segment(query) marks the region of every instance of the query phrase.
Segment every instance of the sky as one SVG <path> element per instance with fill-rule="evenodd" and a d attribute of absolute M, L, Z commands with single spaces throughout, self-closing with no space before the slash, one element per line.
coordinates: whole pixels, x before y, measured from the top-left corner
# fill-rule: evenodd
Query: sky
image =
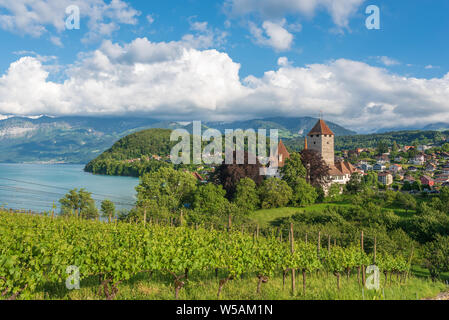
<path fill-rule="evenodd" d="M 203 120 L 238 120 L 279 116 L 318 116 L 322 111 L 324 118 L 359 132 L 372 132 L 383 128 L 418 126 L 440 122 L 449 122 L 449 18 L 449 0 L 372 0 L 178 0 L 156 1 L 96 0 L 0 0 L 0 119 L 6 115 L 72 115 L 141 116 L 182 121 Z M 371 24 L 379 20 L 379 28 L 367 28 Z"/>

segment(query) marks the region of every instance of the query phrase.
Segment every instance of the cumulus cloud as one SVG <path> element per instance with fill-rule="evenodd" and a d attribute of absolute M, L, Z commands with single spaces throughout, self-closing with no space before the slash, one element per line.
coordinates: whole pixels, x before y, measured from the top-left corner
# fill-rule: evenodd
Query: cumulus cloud
<path fill-rule="evenodd" d="M 293 35 L 284 28 L 286 24 L 286 19 L 282 19 L 281 21 L 277 22 L 267 21 L 263 22 L 262 26 L 263 30 L 255 25 L 254 23 L 250 22 L 250 31 L 256 43 L 265 46 L 271 47 L 277 51 L 285 51 L 290 49 L 293 42 Z"/>
<path fill-rule="evenodd" d="M 244 15 L 256 12 L 266 19 L 278 19 L 283 17 L 286 15 L 299 14 L 311 17 L 319 10 L 326 10 L 331 16 L 335 24 L 339 27 L 345 28 L 348 27 L 349 19 L 357 10 L 365 0 L 227 0 L 224 5 L 229 11 L 231 15 Z"/>
<path fill-rule="evenodd" d="M 114 31 L 118 29 L 120 24 L 137 24 L 137 17 L 140 13 L 121 0 L 113 0 L 109 2 L 102 0 L 45 0 L 41 1 L 29 0 L 0 0 L 0 28 L 12 32 L 35 37 L 40 37 L 46 33 L 55 31 L 60 34 L 65 28 L 66 8 L 71 5 L 79 6 L 81 18 L 87 18 L 87 24 L 80 27 L 86 31 L 85 42 L 97 40 L 101 37 L 108 36 Z M 50 40 L 57 45 L 61 45 L 60 40 L 54 36 Z"/>
<path fill-rule="evenodd" d="M 78 61 L 67 67 L 67 78 L 61 82 L 51 81 L 45 65 L 35 55 L 23 57 L 14 62 L 0 78 L 0 114 L 37 115 L 41 114 L 62 115 L 75 115 L 102 114 L 106 115 L 145 114 L 149 116 L 174 120 L 230 120 L 278 115 L 292 116 L 316 115 L 319 110 L 323 111 L 326 118 L 362 132 L 386 127 L 397 126 L 421 125 L 433 122 L 449 121 L 449 73 L 442 78 L 424 79 L 400 76 L 362 62 L 343 59 L 300 67 L 293 67 L 287 58 L 279 58 L 277 70 L 266 71 L 262 77 L 249 76 L 243 79 L 239 75 L 240 65 L 223 52 L 195 48 L 183 41 L 154 43 L 145 38 L 139 38 L 127 44 L 121 44 L 105 41 L 97 50 L 80 55 Z"/>

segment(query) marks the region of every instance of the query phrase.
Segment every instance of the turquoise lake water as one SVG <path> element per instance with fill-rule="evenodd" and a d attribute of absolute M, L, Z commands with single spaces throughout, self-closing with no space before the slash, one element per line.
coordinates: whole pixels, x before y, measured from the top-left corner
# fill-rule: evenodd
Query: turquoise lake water
<path fill-rule="evenodd" d="M 64 196 L 70 189 L 77 188 L 83 188 L 92 193 L 92 197 L 96 200 L 98 208 L 101 200 L 108 199 L 114 202 L 118 208 L 130 209 L 134 205 L 136 193 L 135 188 L 139 182 L 138 178 L 104 176 L 94 175 L 83 171 L 84 165 L 78 165 L 54 164 L 49 165 L 39 164 L 0 164 L 0 207 L 31 210 L 37 212 L 48 211 L 52 209 L 53 202 L 59 207 L 58 200 Z"/>

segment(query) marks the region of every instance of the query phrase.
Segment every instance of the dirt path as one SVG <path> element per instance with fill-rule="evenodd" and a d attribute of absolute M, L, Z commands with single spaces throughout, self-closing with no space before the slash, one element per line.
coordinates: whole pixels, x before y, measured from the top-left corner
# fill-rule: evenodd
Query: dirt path
<path fill-rule="evenodd" d="M 433 298 L 427 298 L 421 300 L 448 300 L 449 302 L 449 292 L 443 292 L 445 293 L 441 293 L 437 296 Z"/>

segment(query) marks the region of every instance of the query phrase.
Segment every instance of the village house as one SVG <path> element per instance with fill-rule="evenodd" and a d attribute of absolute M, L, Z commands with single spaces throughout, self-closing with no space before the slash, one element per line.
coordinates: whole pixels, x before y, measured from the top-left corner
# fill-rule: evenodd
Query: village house
<path fill-rule="evenodd" d="M 414 177 L 410 176 L 405 176 L 403 181 L 406 182 L 412 183 L 416 181 L 416 179 Z"/>
<path fill-rule="evenodd" d="M 425 170 L 428 172 L 433 172 L 437 170 L 437 165 L 432 163 L 428 163 L 426 166 Z"/>
<path fill-rule="evenodd" d="M 376 163 L 373 167 L 373 170 L 376 171 L 384 171 L 386 170 L 386 166 L 380 163 Z"/>
<path fill-rule="evenodd" d="M 394 164 L 390 166 L 389 169 L 391 172 L 396 173 L 400 172 L 403 169 L 401 165 L 397 164 Z"/>
<path fill-rule="evenodd" d="M 382 184 L 388 186 L 392 184 L 393 184 L 393 177 L 390 173 L 386 172 L 383 172 L 378 174 L 378 181 Z"/>
<path fill-rule="evenodd" d="M 403 159 L 401 156 L 396 156 L 394 159 L 395 162 L 401 163 Z"/>
<path fill-rule="evenodd" d="M 435 181 L 431 178 L 425 175 L 423 176 L 422 176 L 420 180 L 423 186 L 432 187 L 435 185 Z"/>
<path fill-rule="evenodd" d="M 425 145 L 419 145 L 417 149 L 418 151 L 425 152 L 427 150 L 431 149 L 431 146 Z"/>
<path fill-rule="evenodd" d="M 385 154 L 380 155 L 382 156 L 378 156 L 376 157 L 377 163 L 381 164 L 385 164 L 390 162 L 389 155 Z"/>
<path fill-rule="evenodd" d="M 416 148 L 413 146 L 404 146 L 402 150 L 404 152 L 409 152 L 407 151 L 411 150 Z"/>
<path fill-rule="evenodd" d="M 362 165 L 360 166 L 363 171 L 365 172 L 373 170 L 373 166 L 369 164 L 365 163 L 362 163 L 364 164 L 360 164 Z"/>
<path fill-rule="evenodd" d="M 426 159 L 425 158 L 424 154 L 420 154 L 410 160 L 409 163 L 416 165 L 424 165 Z"/>

